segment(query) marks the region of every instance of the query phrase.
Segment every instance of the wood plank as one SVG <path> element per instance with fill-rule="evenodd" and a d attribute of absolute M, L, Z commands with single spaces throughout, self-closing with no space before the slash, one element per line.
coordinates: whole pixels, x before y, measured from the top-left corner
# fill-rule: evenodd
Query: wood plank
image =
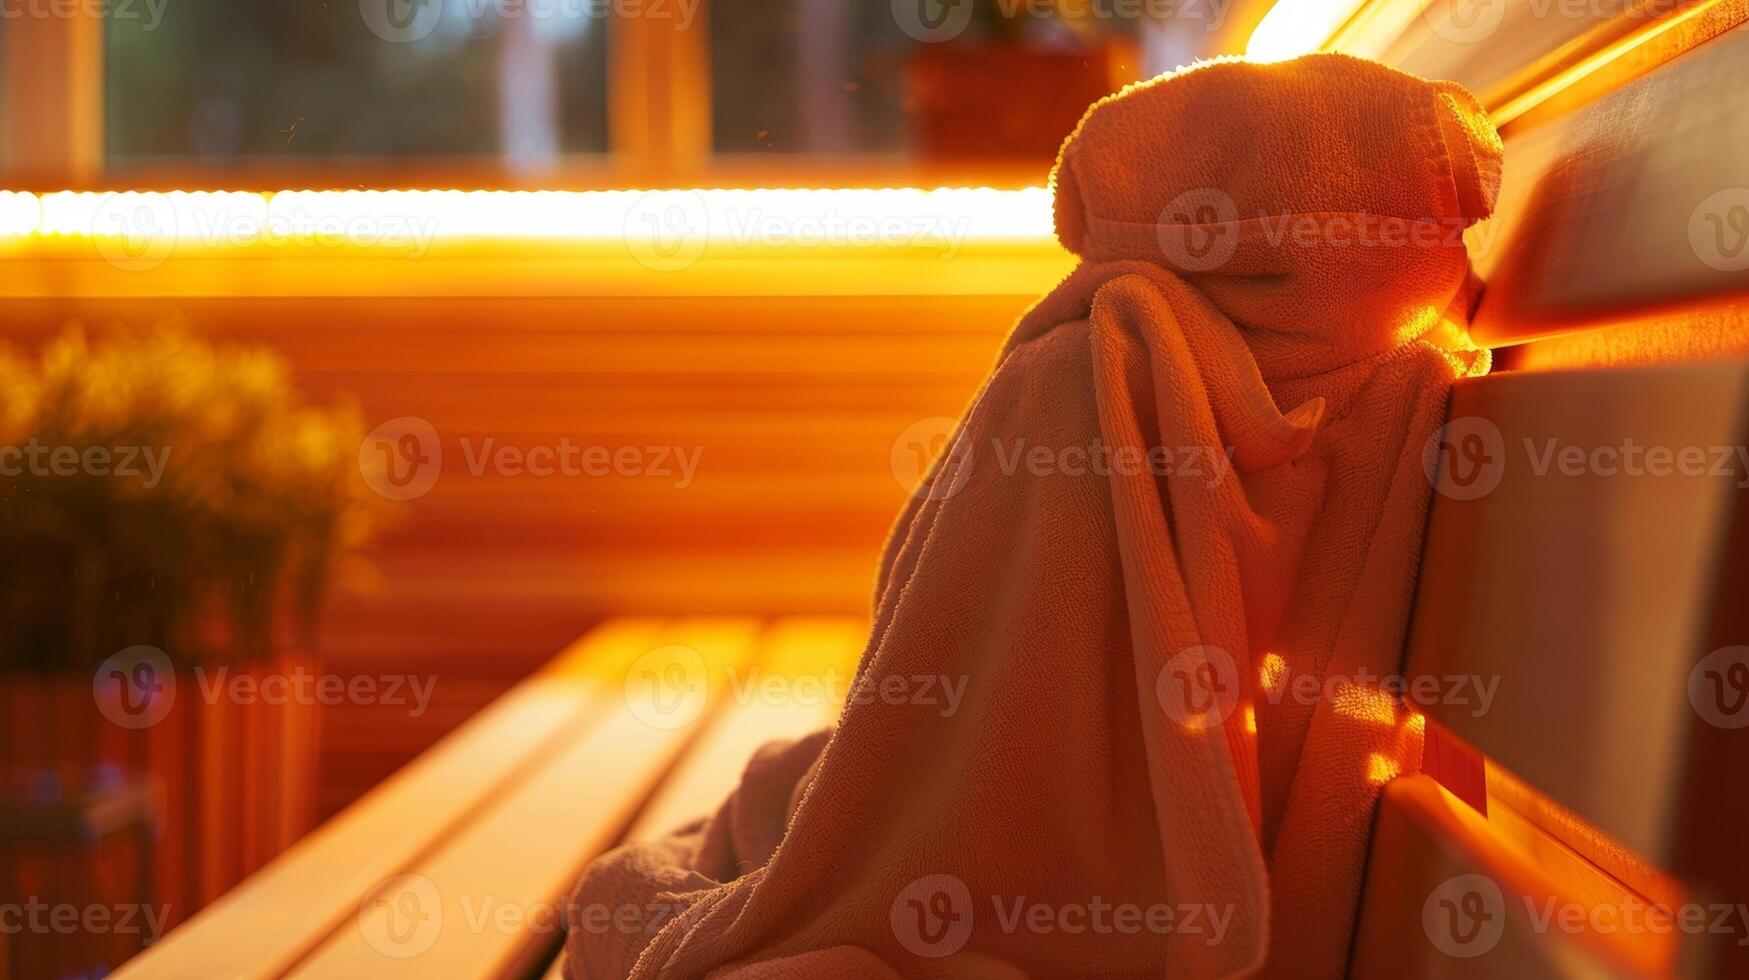
<path fill-rule="evenodd" d="M 1713 651 L 1744 642 L 1741 623 L 1720 627 L 1719 611 L 1740 608 L 1745 554 L 1730 543 L 1749 506 L 1741 449 L 1749 434 L 1749 363 L 1499 375 L 1457 385 L 1447 431 L 1469 483 L 1449 468 L 1441 474 L 1425 547 L 1405 669 L 1410 678 L 1429 677 L 1451 692 L 1453 679 L 1468 679 L 1465 695 L 1419 706 L 1431 717 L 1550 799 L 1667 872 L 1705 877 L 1745 849 L 1740 834 L 1709 835 L 1704 846 L 1710 858 L 1684 857 L 1695 823 L 1737 791 L 1720 778 L 1749 728 L 1729 728 L 1732 718 L 1710 716 L 1696 677 Z M 1673 458 L 1694 446 L 1702 467 L 1691 473 L 1675 472 Z M 1638 446 L 1640 471 L 1617 471 L 1616 451 Z M 1648 471 L 1653 453 L 1668 454 L 1672 472 Z M 1690 794 L 1696 766 L 1710 774 L 1704 793 Z M 1481 684 L 1494 688 L 1490 702 L 1479 697 Z"/>
<path fill-rule="evenodd" d="M 730 702 L 663 781 L 624 838 L 629 841 L 653 840 L 708 815 L 724 801 L 737 784 L 754 751 L 771 740 L 800 737 L 835 721 L 867 638 L 868 622 L 860 617 L 783 617 L 775 621 L 763 636 L 751 665 L 759 670 L 737 679 L 741 691 L 730 690 Z M 562 978 L 562 949 L 556 944 L 547 952 L 554 957 L 545 976 L 549 980 Z M 757 686 L 768 676 L 782 681 L 766 691 L 770 696 L 760 697 Z"/>
<path fill-rule="evenodd" d="M 801 737 L 834 722 L 842 706 L 842 699 L 866 640 L 867 621 L 848 617 L 786 617 L 776 621 L 761 642 L 756 672 L 749 671 L 734 679 L 729 703 L 697 746 L 688 752 L 668 777 L 627 834 L 626 840 L 652 840 L 709 814 L 733 791 L 754 751 L 769 741 Z"/>
<path fill-rule="evenodd" d="M 368 891 L 436 845 L 522 779 L 529 766 L 542 763 L 590 717 L 592 706 L 611 701 L 613 694 L 598 665 L 649 647 L 658 632 L 658 620 L 623 619 L 601 627 L 568 649 L 547 670 L 494 703 L 441 743 L 123 968 L 118 977 L 278 977 L 356 911 Z"/>
<path fill-rule="evenodd" d="M 1394 780 L 1384 791 L 1374 833 L 1349 976 L 1358 980 L 1413 980 L 1417 978 L 1520 977 L 1574 978 L 1671 975 L 1678 952 L 1671 936 L 1642 931 L 1612 931 L 1590 925 L 1593 911 L 1643 905 L 1645 901 L 1517 818 L 1508 807 L 1491 805 L 1486 819 L 1423 774 Z M 1586 918 L 1574 930 L 1541 918 L 1549 910 L 1578 909 Z"/>
<path fill-rule="evenodd" d="M 370 889 L 353 922 L 344 923 L 290 974 L 303 977 L 483 977 L 515 974 L 532 968 L 562 926 L 560 902 L 588 860 L 610 847 L 670 765 L 700 730 L 723 686 L 714 679 L 750 656 L 759 627 L 756 619 L 680 620 L 643 648 L 616 650 L 608 686 L 618 689 L 594 704 L 588 724 L 572 731 L 439 846 L 385 875 Z"/>
<path fill-rule="evenodd" d="M 1548 118 L 1603 95 L 1741 24 L 1749 8 L 1742 0 L 1684 0 L 1678 3 L 1638 0 L 1610 4 L 1558 2 L 1551 0 L 1501 0 L 1480 5 L 1437 0 L 1406 4 L 1373 0 L 1363 3 L 1325 44 L 1325 48 L 1377 60 L 1424 77 L 1450 79 L 1468 86 L 1504 128 L 1530 118 Z"/>
<path fill-rule="evenodd" d="M 10 187 L 22 182 L 48 180 L 62 185 L 96 179 L 104 170 L 104 33 L 107 20 L 101 7 L 74 6 L 9 13 L 0 36 L 0 166 Z"/>

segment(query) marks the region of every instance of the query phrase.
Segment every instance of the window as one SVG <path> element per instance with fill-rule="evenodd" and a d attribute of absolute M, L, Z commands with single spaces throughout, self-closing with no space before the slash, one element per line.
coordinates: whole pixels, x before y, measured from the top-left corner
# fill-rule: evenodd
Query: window
<path fill-rule="evenodd" d="M 29 78 L 70 79 L 10 95 L 14 127 L 34 133 L 33 145 L 11 156 L 11 175 L 36 184 L 155 187 L 340 186 L 600 187 L 952 181 L 1035 182 L 1087 104 L 1129 81 L 1204 53 L 1213 28 L 1202 11 L 1225 9 L 1209 0 L 522 0 L 334 0 L 292 3 L 141 0 L 28 22 L 31 39 L 0 42 L 10 56 L 27 57 Z"/>
<path fill-rule="evenodd" d="M 1089 103 L 1141 75 L 1135 40 L 1150 24 L 1110 4 L 1001 0 L 741 0 L 712 7 L 710 37 L 713 146 L 718 153 L 892 154 L 924 159 L 1009 158 L 1048 160 Z"/>
<path fill-rule="evenodd" d="M 327 3 L 244 3 L 198 0 L 187 4 L 129 6 L 138 16 L 109 18 L 105 26 L 104 132 L 109 165 L 171 161 L 216 166 L 274 158 L 341 158 L 500 157 L 514 168 L 548 168 L 567 155 L 606 151 L 606 20 L 586 4 L 515 4 L 472 0 L 337 0 Z"/>

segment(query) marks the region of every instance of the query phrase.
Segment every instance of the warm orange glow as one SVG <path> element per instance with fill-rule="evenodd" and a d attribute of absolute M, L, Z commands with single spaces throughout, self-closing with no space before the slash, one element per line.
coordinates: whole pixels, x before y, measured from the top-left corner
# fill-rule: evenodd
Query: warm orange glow
<path fill-rule="evenodd" d="M 1318 51 L 1362 5 L 1365 0 L 1280 0 L 1264 17 L 1252 34 L 1246 49 L 1246 59 L 1257 62 L 1275 62 Z"/>
<path fill-rule="evenodd" d="M 1381 726 L 1394 726 L 1397 721 L 1397 705 L 1391 696 L 1380 690 L 1349 684 L 1338 689 L 1335 695 L 1335 711 L 1343 716 Z"/>
<path fill-rule="evenodd" d="M 1286 660 L 1278 653 L 1270 652 L 1265 654 L 1259 667 L 1259 682 L 1261 687 L 1272 696 L 1280 693 L 1280 686 L 1286 679 Z"/>
<path fill-rule="evenodd" d="M 1406 725 L 1409 731 L 1415 736 L 1419 738 L 1424 738 L 1426 730 L 1426 716 L 1417 712 L 1411 712 L 1406 720 Z"/>
<path fill-rule="evenodd" d="M 1384 785 L 1399 776 L 1403 770 L 1400 763 L 1380 753 L 1372 753 L 1368 760 L 1368 779 L 1377 785 Z"/>
<path fill-rule="evenodd" d="M 1257 733 L 1257 725 L 1256 712 L 1254 706 L 1250 705 L 1246 705 L 1244 709 L 1244 715 L 1243 719 L 1246 732 L 1253 735 Z"/>
<path fill-rule="evenodd" d="M 1656 17 L 1620 17 L 1616 20 L 1637 26 L 1584 54 L 1561 48 L 1548 54 L 1522 74 L 1541 79 L 1501 104 L 1489 106 L 1495 122 L 1504 127 L 1557 95 L 1574 90 L 1594 76 L 1610 89 L 1635 77 L 1647 62 L 1658 63 L 1650 57 L 1633 57 L 1640 48 L 1665 48 L 1660 58 L 1667 58 L 1700 44 L 1722 28 L 1732 26 L 1739 15 L 1726 0 L 1702 0 L 1687 4 L 1672 4 L 1658 10 L 1669 15 Z M 1721 23 L 1709 28 L 1708 22 L 1722 19 Z"/>

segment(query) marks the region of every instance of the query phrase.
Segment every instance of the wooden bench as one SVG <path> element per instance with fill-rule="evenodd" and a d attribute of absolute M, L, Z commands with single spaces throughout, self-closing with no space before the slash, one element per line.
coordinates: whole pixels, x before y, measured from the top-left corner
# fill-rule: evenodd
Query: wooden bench
<path fill-rule="evenodd" d="M 803 735 L 835 718 L 862 647 L 866 625 L 854 619 L 793 617 L 769 620 L 742 618 L 620 619 L 599 627 L 427 753 L 122 969 L 130 977 L 525 976 L 548 968 L 562 942 L 563 900 L 587 861 L 625 840 L 647 837 L 705 815 L 726 796 L 755 747 L 771 739 Z"/>
<path fill-rule="evenodd" d="M 1443 3 L 1405 21 L 1368 2 L 1337 35 L 1337 47 L 1471 85 L 1503 125 L 1508 157 L 1499 214 L 1469 239 L 1489 289 L 1472 331 L 1513 369 L 1459 384 L 1450 404 L 1443 469 L 1428 531 L 1404 674 L 1434 683 L 1465 676 L 1495 685 L 1489 706 L 1443 698 L 1425 706 L 1429 757 L 1421 773 L 1389 784 L 1377 818 L 1351 971 L 1355 977 L 1749 976 L 1749 841 L 1749 717 L 1749 648 L 1749 577 L 1749 495 L 1740 447 L 1749 443 L 1749 267 L 1717 233 L 1749 228 L 1749 135 L 1737 95 L 1749 81 L 1749 40 L 1741 2 L 1576 10 L 1509 0 L 1468 11 L 1500 22 L 1493 37 L 1451 29 Z M 1705 472 L 1633 475 L 1615 449 L 1704 454 Z M 1640 456 L 1634 465 L 1669 470 L 1676 460 Z"/>
<path fill-rule="evenodd" d="M 1749 692 L 1749 665 L 1729 650 L 1749 641 L 1749 505 L 1741 457 L 1692 475 L 1605 474 L 1592 462 L 1566 473 L 1547 447 L 1743 447 L 1749 435 L 1749 273 L 1724 246 L 1709 255 L 1704 233 L 1749 212 L 1749 145 L 1739 94 L 1749 87 L 1749 4 L 1734 0 L 1559 17 L 1534 0 L 1505 0 L 1497 37 L 1458 39 L 1397 4 L 1364 3 L 1331 45 L 1472 85 L 1503 125 L 1508 157 L 1500 214 L 1470 237 L 1489 290 L 1473 331 L 1512 369 L 1458 386 L 1450 411 L 1454 467 L 1440 471 L 1406 659 L 1409 678 L 1475 678 L 1494 692 L 1484 711 L 1472 697 L 1427 702 L 1428 763 L 1386 786 L 1375 829 L 1350 969 L 1356 977 L 1749 975 L 1749 923 L 1713 914 L 1749 899 L 1749 727 L 1731 727 Z M 724 796 L 755 744 L 822 725 L 837 711 L 830 699 L 752 699 L 724 680 L 761 668 L 785 677 L 847 678 L 863 641 L 860 621 L 780 618 L 610 621 L 321 830 L 123 969 L 125 977 L 414 976 L 530 976 L 551 968 L 561 937 L 552 912 L 586 861 L 607 848 L 702 815 Z M 1678 916 L 1664 929 L 1645 918 L 1653 906 Z"/>

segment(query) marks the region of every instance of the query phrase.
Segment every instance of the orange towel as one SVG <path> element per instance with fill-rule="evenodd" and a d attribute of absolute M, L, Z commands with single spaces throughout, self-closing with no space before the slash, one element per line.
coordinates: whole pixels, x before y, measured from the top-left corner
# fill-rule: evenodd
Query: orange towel
<path fill-rule="evenodd" d="M 763 752 L 732 799 L 706 823 L 660 844 L 627 847 L 595 863 L 577 888 L 576 907 L 659 906 L 675 913 L 655 931 L 574 928 L 567 961 L 573 977 L 1069 977 L 1340 976 L 1348 953 L 1373 805 L 1383 781 L 1418 764 L 1418 728 L 1380 680 L 1397 669 L 1430 488 L 1422 463 L 1453 377 L 1486 371 L 1487 357 L 1462 340 L 1475 285 L 1460 233 L 1493 205 L 1502 148 L 1479 106 L 1465 91 L 1338 55 L 1265 66 L 1219 61 L 1133 87 L 1094 106 L 1064 147 L 1054 175 L 1058 236 L 1083 264 L 1020 321 L 931 480 L 901 516 L 884 558 L 875 622 L 852 699 L 835 734 Z M 885 682 L 943 674 L 966 685 L 957 707 L 878 695 Z"/>

